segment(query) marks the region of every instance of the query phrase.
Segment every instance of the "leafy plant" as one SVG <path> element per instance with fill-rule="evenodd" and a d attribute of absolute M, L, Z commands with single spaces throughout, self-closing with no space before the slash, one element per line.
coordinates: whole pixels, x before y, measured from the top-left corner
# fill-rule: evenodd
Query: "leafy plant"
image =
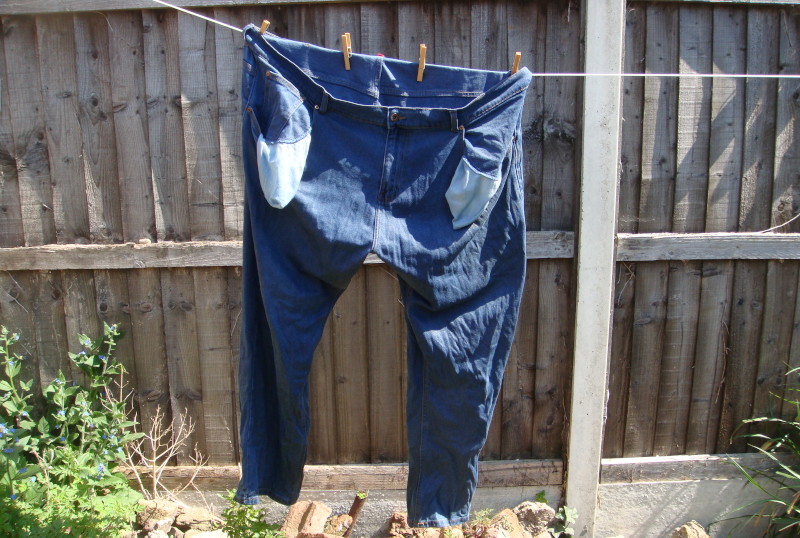
<path fill-rule="evenodd" d="M 749 445 L 775 463 L 771 470 L 746 468 L 736 461 L 731 460 L 750 483 L 766 496 L 755 502 L 739 508 L 739 510 L 761 505 L 761 511 L 751 516 L 743 516 L 757 522 L 764 518 L 768 520 L 767 536 L 797 536 L 800 532 L 800 512 L 797 507 L 800 502 L 800 469 L 797 462 L 800 458 L 800 401 L 798 397 L 800 386 L 790 385 L 785 387 L 785 395 L 771 394 L 782 402 L 782 406 L 789 409 L 793 418 L 789 419 L 778 417 L 760 417 L 744 420 L 740 426 L 753 425 L 761 426 L 764 431 L 741 435 L 755 441 Z M 791 376 L 800 372 L 800 368 L 792 368 L 785 375 Z"/>
<path fill-rule="evenodd" d="M 228 490 L 225 497 L 230 505 L 222 512 L 223 522 L 221 529 L 231 538 L 285 538 L 284 533 L 279 530 L 279 526 L 265 522 L 263 511 L 256 506 L 241 504 L 234 500 L 235 490 Z"/>
<path fill-rule="evenodd" d="M 561 506 L 557 512 L 554 519 L 547 528 L 551 535 L 556 538 L 563 536 L 574 536 L 574 530 L 572 527 L 577 518 L 577 510 L 567 506 Z"/>
<path fill-rule="evenodd" d="M 42 404 L 34 406 L 33 380 L 19 380 L 23 361 L 27 359 L 12 350 L 20 336 L 0 326 L 0 358 L 5 379 L 0 379 L 0 535 L 11 536 L 25 535 L 48 536 L 78 535 L 83 536 L 107 536 L 130 526 L 140 494 L 128 486 L 127 477 L 116 469 L 125 458 L 125 445 L 140 435 L 132 431 L 136 421 L 128 420 L 125 401 L 121 394 L 124 367 L 111 356 L 120 334 L 116 326 L 105 325 L 103 337 L 93 340 L 83 334 L 78 337 L 84 350 L 69 354 L 70 360 L 85 377 L 85 386 L 68 380 L 62 371 L 41 391 Z M 111 390 L 120 390 L 120 397 L 113 397 Z"/>
<path fill-rule="evenodd" d="M 537 493 L 535 497 L 535 501 L 538 502 L 546 504 L 548 503 L 546 496 L 546 494 L 544 490 L 542 490 Z"/>

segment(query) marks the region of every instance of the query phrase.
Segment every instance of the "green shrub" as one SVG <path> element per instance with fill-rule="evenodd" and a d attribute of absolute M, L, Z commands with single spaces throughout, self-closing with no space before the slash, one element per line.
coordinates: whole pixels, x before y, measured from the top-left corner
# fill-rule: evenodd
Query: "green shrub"
<path fill-rule="evenodd" d="M 19 380 L 22 364 L 25 359 L 12 349 L 19 339 L 18 335 L 0 326 L 0 362 L 3 368 L 3 377 L 0 381 L 0 536 L 110 536 L 130 526 L 140 494 L 128 486 L 127 477 L 116 469 L 125 458 L 125 444 L 141 435 L 132 431 L 136 423 L 127 417 L 124 398 L 112 396 L 111 389 L 121 390 L 124 368 L 112 355 L 120 334 L 116 327 L 105 325 L 103 336 L 95 341 L 80 334 L 82 352 L 69 354 L 70 361 L 86 376 L 85 386 L 68 380 L 62 372 L 41 391 L 43 405 L 34 405 L 33 380 Z"/>
<path fill-rule="evenodd" d="M 772 470 L 767 471 L 742 467 L 737 461 L 732 460 L 751 485 L 757 488 L 764 494 L 763 498 L 739 509 L 746 509 L 755 506 L 761 506 L 760 512 L 751 516 L 744 516 L 755 522 L 765 517 L 769 522 L 766 536 L 800 536 L 800 515 L 798 511 L 800 498 L 800 418 L 800 401 L 798 397 L 800 386 L 792 385 L 786 387 L 784 396 L 779 396 L 773 393 L 773 397 L 782 402 L 782 406 L 791 409 L 793 418 L 789 419 L 773 416 L 748 419 L 743 421 L 742 426 L 751 425 L 751 431 L 760 427 L 762 431 L 741 435 L 753 441 L 750 445 L 769 459 L 775 464 Z M 786 375 L 791 376 L 800 372 L 800 368 L 793 368 Z"/>

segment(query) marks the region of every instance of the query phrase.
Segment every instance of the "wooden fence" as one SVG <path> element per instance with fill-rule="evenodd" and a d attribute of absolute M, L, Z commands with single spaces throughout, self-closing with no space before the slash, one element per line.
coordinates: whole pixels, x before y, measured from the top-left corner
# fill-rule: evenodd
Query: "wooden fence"
<path fill-rule="evenodd" d="M 238 462 L 236 372 L 239 321 L 242 206 L 239 87 L 241 35 L 172 10 L 146 8 L 139 0 L 118 0 L 99 7 L 91 0 L 60 3 L 14 0 L 0 6 L 0 269 L 0 322 L 22 332 L 27 373 L 46 383 L 65 363 L 66 352 L 78 350 L 77 333 L 99 334 L 102 322 L 120 324 L 126 334 L 117 353 L 130 370 L 140 415 L 148 422 L 159 404 L 174 416 L 185 409 L 198 426 L 192 438 L 215 465 Z M 798 80 L 626 78 L 624 87 L 617 278 L 604 457 L 744 451 L 741 440 L 729 446 L 729 436 L 742 418 L 770 410 L 788 364 L 800 367 L 800 304 L 797 299 L 798 262 L 777 260 L 800 257 L 797 237 L 776 234 L 798 231 L 799 175 Z M 519 326 L 484 459 L 556 459 L 564 456 L 574 336 L 574 236 L 580 180 L 581 133 L 582 81 L 573 77 L 535 77 L 524 114 L 528 272 Z M 351 2 L 209 7 L 197 11 L 238 27 L 267 18 L 277 34 L 338 49 L 340 34 L 350 31 L 354 51 L 417 60 L 418 43 L 428 43 L 428 62 L 505 70 L 518 49 L 533 72 L 583 72 L 580 7 L 576 1 L 462 0 L 443 2 Z M 312 427 L 310 461 L 320 464 L 405 461 L 405 329 L 396 278 L 386 266 L 369 260 L 337 304 L 325 330 L 312 373 Z M 638 3 L 628 5 L 625 72 L 800 73 L 800 12 L 789 6 L 737 6 L 683 1 Z M 717 232 L 756 232 L 787 223 L 770 234 L 713 235 Z"/>

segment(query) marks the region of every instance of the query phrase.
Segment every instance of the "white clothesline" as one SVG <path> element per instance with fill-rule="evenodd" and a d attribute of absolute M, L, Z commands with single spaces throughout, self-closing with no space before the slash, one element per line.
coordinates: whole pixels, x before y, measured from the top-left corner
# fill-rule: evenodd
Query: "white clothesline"
<path fill-rule="evenodd" d="M 717 78 L 736 79 L 800 79 L 800 74 L 757 74 L 737 73 L 733 74 L 725 73 L 699 73 L 693 72 L 685 73 L 599 73 L 587 72 L 583 73 L 567 72 L 549 72 L 537 73 L 533 72 L 533 77 L 553 77 L 557 78 L 576 77 L 624 77 L 647 78 L 708 78 L 713 79 Z M 202 19 L 241 33 L 243 29 L 172 4 L 162 0 L 151 0 L 154 2 Z"/>

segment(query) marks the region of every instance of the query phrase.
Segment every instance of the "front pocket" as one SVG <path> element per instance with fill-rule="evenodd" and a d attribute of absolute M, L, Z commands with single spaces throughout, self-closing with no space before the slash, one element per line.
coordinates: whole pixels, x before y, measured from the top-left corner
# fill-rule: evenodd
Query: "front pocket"
<path fill-rule="evenodd" d="M 247 108 L 251 125 L 251 129 L 256 148 L 256 155 L 259 180 L 264 196 L 268 203 L 275 208 L 282 209 L 290 203 L 297 193 L 305 167 L 311 141 L 311 122 L 312 112 L 307 101 L 294 88 L 283 83 L 274 72 L 264 71 L 261 78 L 263 95 L 258 98 L 251 99 L 251 106 Z"/>
<path fill-rule="evenodd" d="M 311 140 L 310 131 L 305 137 L 295 142 L 287 143 L 266 141 L 262 134 L 258 136 L 256 151 L 260 183 L 265 197 L 268 203 L 275 208 L 282 209 L 293 199 L 299 187 L 307 158 Z"/>
<path fill-rule="evenodd" d="M 470 165 L 466 156 L 461 159 L 445 195 L 453 218 L 452 224 L 454 229 L 459 229 L 467 226 L 478 220 L 496 193 L 501 183 L 501 177 L 491 177 L 476 170 Z"/>

